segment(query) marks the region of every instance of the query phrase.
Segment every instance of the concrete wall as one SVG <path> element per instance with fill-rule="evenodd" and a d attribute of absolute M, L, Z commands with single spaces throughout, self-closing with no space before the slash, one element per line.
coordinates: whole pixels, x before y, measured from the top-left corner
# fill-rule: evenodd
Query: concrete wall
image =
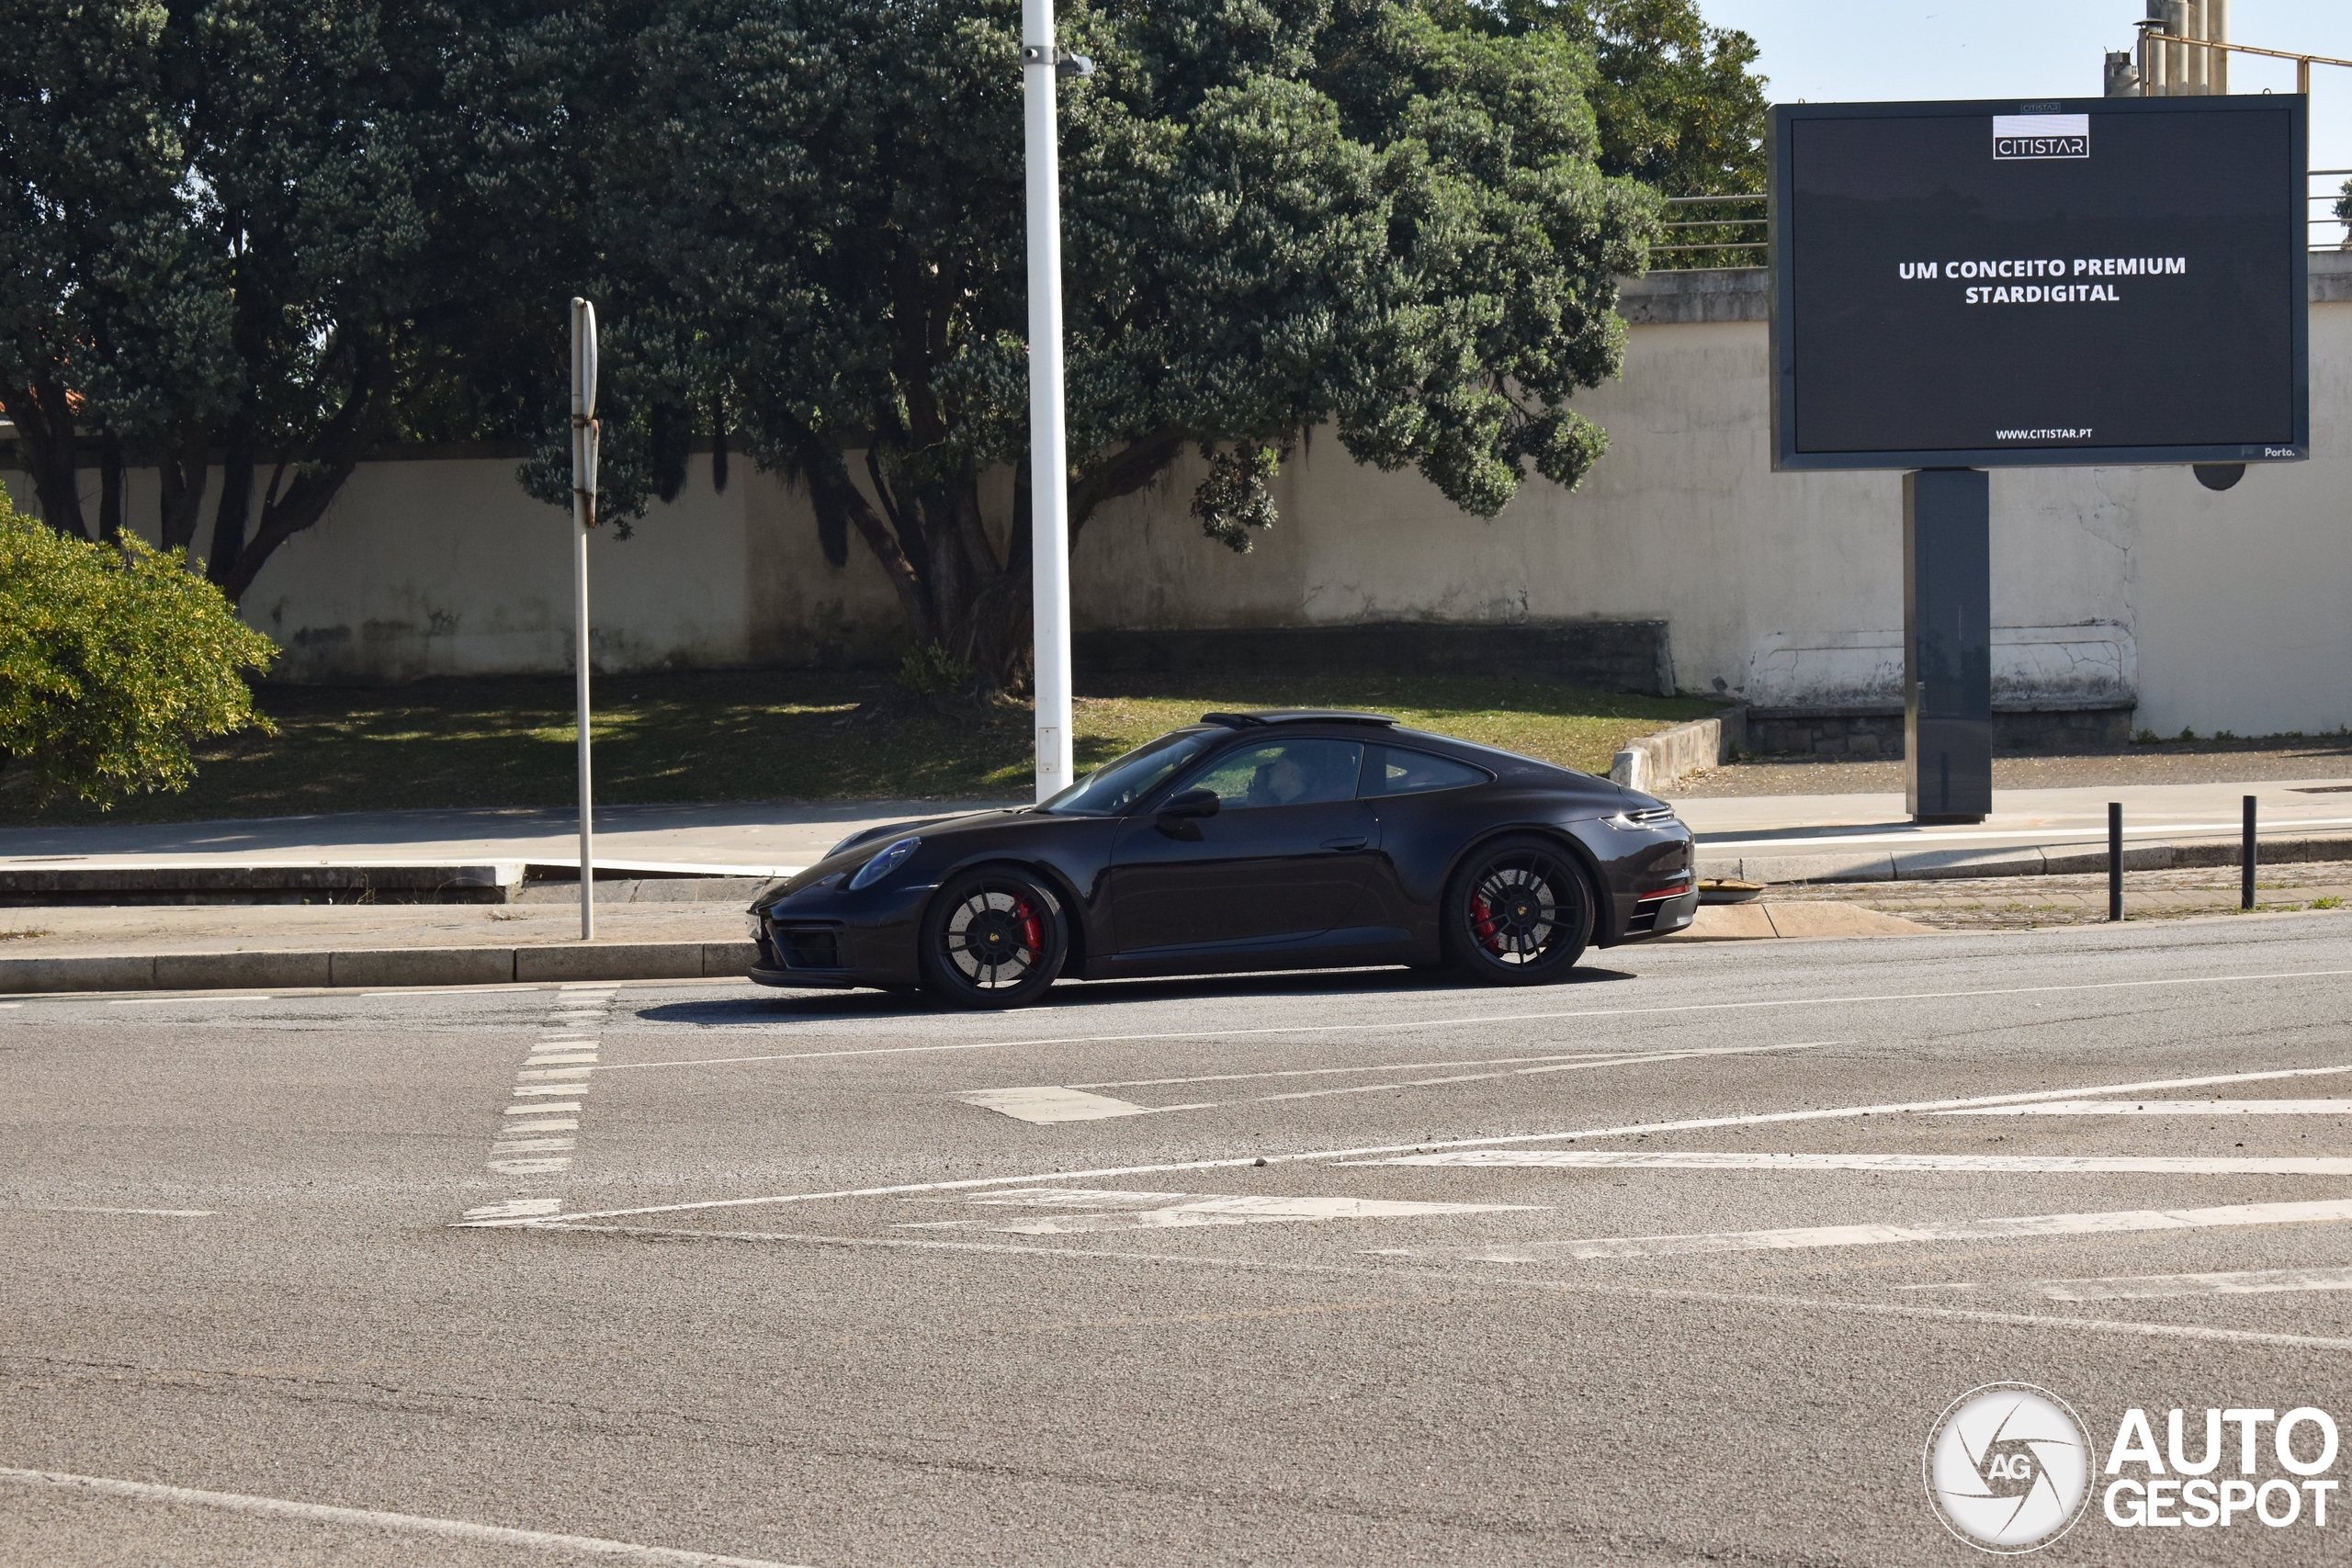
<path fill-rule="evenodd" d="M 1537 479 L 1492 523 L 1462 515 L 1419 477 L 1359 468 L 1327 430 L 1296 452 L 1280 481 L 1281 521 L 1243 558 L 1204 537 L 1187 508 L 1199 465 L 1189 458 L 1150 491 L 1104 508 L 1082 531 L 1074 559 L 1075 618 L 1080 629 L 1329 626 L 1407 619 L 1491 624 L 1666 620 L 1678 684 L 1778 706 L 1866 711 L 1892 705 L 1900 667 L 1900 476 L 1770 472 L 1760 273 L 1654 276 L 1630 293 L 1626 375 L 1578 400 L 1611 434 L 1611 451 L 1576 493 Z M 2139 722 L 2159 730 L 2318 731 L 2352 723 L 2352 545 L 2341 538 L 2352 494 L 2352 254 L 2318 253 L 2312 314 L 2314 460 L 2252 469 L 2233 491 L 2214 494 L 2179 468 L 1996 470 L 1993 482 L 1996 701 L 2012 709 L 2139 705 Z M 565 669 L 570 637 L 565 514 L 522 496 L 511 457 L 461 456 L 367 464 L 319 527 L 281 547 L 247 597 L 246 616 L 288 647 L 287 677 L 321 680 Z M 591 548 L 599 667 L 613 670 L 886 660 L 902 634 L 888 582 L 854 540 L 846 568 L 823 562 L 806 498 L 739 459 L 721 496 L 701 456 L 678 502 L 655 508 L 627 542 L 604 533 Z M 135 475 L 130 502 L 135 525 L 153 518 L 152 479 Z M 0 473 L 24 505 L 30 486 Z"/>

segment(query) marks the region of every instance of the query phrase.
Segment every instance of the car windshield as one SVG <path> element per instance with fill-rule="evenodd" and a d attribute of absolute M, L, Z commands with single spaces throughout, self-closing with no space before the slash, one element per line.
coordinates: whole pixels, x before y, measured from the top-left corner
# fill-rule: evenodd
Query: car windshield
<path fill-rule="evenodd" d="M 1036 809 L 1052 814 L 1085 816 L 1118 815 L 1196 756 L 1216 738 L 1218 731 L 1185 730 L 1166 735 L 1120 757 L 1040 805 Z"/>

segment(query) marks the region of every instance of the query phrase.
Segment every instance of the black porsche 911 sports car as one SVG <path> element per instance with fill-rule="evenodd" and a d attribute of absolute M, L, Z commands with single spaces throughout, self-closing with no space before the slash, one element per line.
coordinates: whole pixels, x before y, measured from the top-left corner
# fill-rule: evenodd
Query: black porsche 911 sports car
<path fill-rule="evenodd" d="M 770 986 L 927 989 L 952 1006 L 1001 1009 L 1035 1000 L 1059 976 L 1096 978 L 1384 964 L 1440 965 L 1496 984 L 1538 984 L 1563 978 L 1588 945 L 1610 946 L 1688 927 L 1698 901 L 1691 836 L 1668 804 L 1589 775 L 1349 711 L 1280 710 L 1214 715 L 1142 746 L 1038 806 L 875 827 L 842 841 L 818 863 L 759 894 L 750 914 L 761 953 L 750 977 Z"/>

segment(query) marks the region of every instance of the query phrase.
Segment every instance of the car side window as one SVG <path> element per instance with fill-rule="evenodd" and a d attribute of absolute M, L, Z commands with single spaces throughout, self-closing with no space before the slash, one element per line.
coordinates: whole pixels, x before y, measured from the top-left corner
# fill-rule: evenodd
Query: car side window
<path fill-rule="evenodd" d="M 1220 798 L 1221 811 L 1351 800 L 1355 796 L 1365 748 L 1361 743 L 1317 739 L 1301 739 L 1243 748 L 1220 757 L 1183 787 L 1213 789 Z"/>
<path fill-rule="evenodd" d="M 1488 775 L 1480 769 L 1431 754 L 1385 745 L 1373 747 L 1362 774 L 1362 796 L 1368 798 L 1405 795 L 1453 788 L 1487 782 Z"/>

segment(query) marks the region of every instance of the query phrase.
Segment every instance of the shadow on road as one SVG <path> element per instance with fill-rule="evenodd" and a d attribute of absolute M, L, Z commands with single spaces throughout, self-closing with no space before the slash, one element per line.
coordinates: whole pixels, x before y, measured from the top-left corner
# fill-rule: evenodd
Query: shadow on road
<path fill-rule="evenodd" d="M 1553 987 L 1513 989 L 1481 986 L 1443 972 L 1386 968 L 1059 982 L 1038 1005 L 1022 1010 L 1029 1016 L 1046 1016 L 1072 1006 L 1189 1000 L 1473 993 L 1498 997 L 1538 989 L 1556 991 L 1638 977 L 1628 972 L 1583 965 Z M 656 1005 L 635 1010 L 635 1017 L 650 1021 L 711 1026 L 757 1026 L 869 1019 L 970 1017 L 938 1006 L 922 993 L 857 990 L 718 998 Z"/>

